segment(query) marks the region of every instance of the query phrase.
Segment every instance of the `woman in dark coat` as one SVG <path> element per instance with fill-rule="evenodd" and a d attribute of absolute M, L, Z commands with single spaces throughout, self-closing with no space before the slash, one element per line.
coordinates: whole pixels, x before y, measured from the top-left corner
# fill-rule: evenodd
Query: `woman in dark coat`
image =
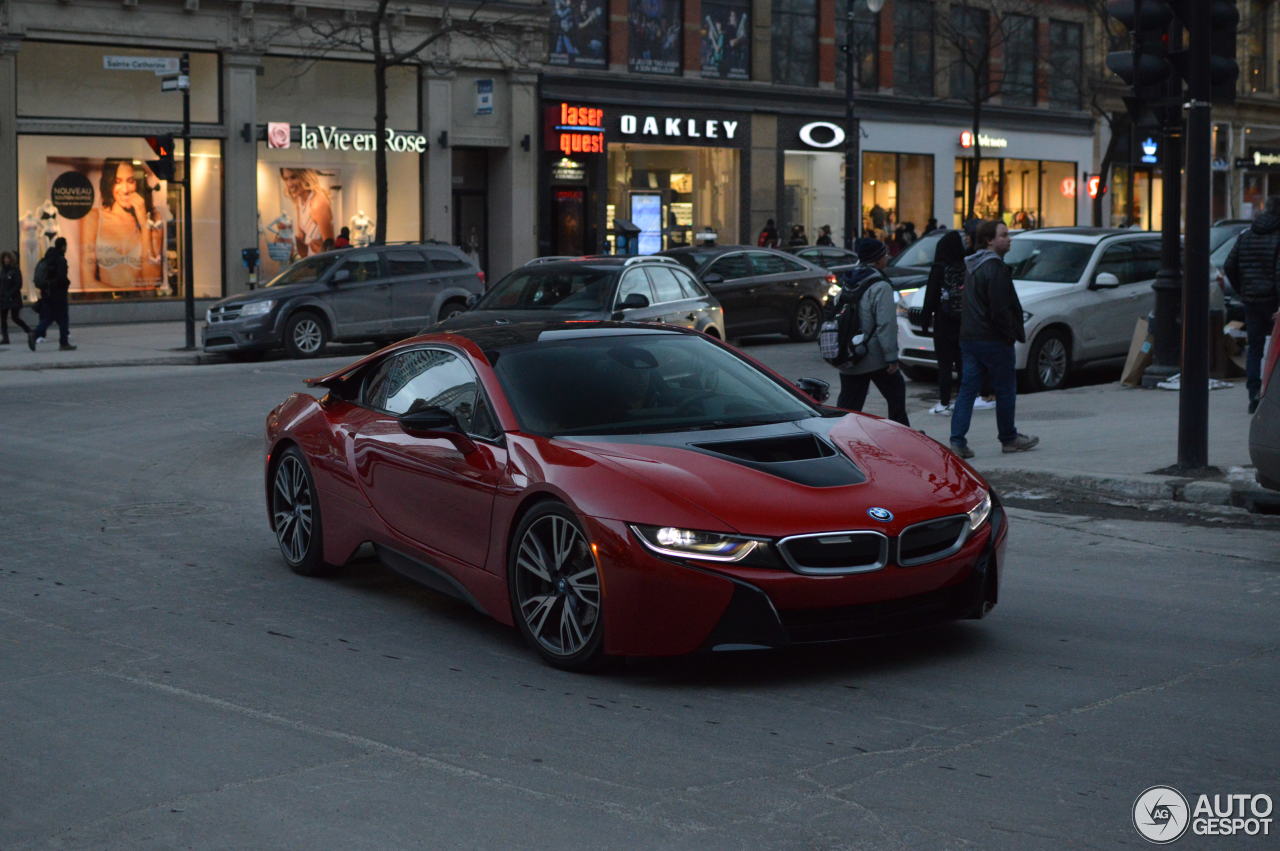
<path fill-rule="evenodd" d="M 926 287 L 921 319 L 922 328 L 927 334 L 931 325 L 934 332 L 934 346 L 938 364 L 938 382 L 940 401 L 930 412 L 937 414 L 950 413 L 952 394 L 952 372 L 961 373 L 961 358 L 959 342 L 961 308 L 965 270 L 964 259 L 966 252 L 963 237 L 959 231 L 949 231 L 940 238 Z"/>
<path fill-rule="evenodd" d="M 11 316 L 15 324 L 25 333 L 29 333 L 31 329 L 20 317 L 20 312 L 23 305 L 22 294 L 22 277 L 13 253 L 6 251 L 0 254 L 0 345 L 10 344 L 8 320 Z"/>

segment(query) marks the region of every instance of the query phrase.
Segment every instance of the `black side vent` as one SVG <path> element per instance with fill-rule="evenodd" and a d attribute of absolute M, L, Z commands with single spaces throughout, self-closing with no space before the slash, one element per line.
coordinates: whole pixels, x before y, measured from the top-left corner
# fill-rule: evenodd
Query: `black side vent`
<path fill-rule="evenodd" d="M 836 454 L 834 449 L 810 434 L 775 437 L 760 439 L 698 444 L 698 448 L 744 460 L 761 463 L 773 463 L 808 460 L 828 457 Z"/>

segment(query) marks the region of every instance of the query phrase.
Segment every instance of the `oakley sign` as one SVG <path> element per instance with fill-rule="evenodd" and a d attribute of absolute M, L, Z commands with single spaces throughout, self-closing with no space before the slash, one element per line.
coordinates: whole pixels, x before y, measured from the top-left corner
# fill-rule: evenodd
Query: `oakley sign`
<path fill-rule="evenodd" d="M 827 149 L 837 147 L 844 144 L 846 137 L 845 130 L 838 125 L 831 122 L 820 121 L 807 124 L 800 128 L 799 137 L 805 144 L 811 147 Z"/>

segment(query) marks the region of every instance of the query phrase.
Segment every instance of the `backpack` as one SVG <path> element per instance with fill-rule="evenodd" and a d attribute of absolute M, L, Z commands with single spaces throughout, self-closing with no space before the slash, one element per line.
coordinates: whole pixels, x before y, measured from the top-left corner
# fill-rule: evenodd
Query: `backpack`
<path fill-rule="evenodd" d="M 45 258 L 41 258 L 37 263 L 33 273 L 32 281 L 38 290 L 43 294 L 49 288 L 49 283 L 47 280 L 47 262 Z"/>
<path fill-rule="evenodd" d="M 839 306 L 835 316 L 823 322 L 819 329 L 818 341 L 821 355 L 828 364 L 838 368 L 850 366 L 861 360 L 868 352 L 867 340 L 871 333 L 862 330 L 859 305 L 867 290 L 882 278 L 872 275 L 851 289 L 845 287 L 840 297 Z"/>

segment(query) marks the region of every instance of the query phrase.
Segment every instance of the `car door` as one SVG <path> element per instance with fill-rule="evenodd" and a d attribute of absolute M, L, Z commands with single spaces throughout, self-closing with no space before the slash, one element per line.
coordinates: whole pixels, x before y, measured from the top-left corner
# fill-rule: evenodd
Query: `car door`
<path fill-rule="evenodd" d="M 732 252 L 716 258 L 701 274 L 702 283 L 719 301 L 724 311 L 727 334 L 733 335 L 756 330 L 768 323 L 767 314 L 756 298 L 756 285 L 752 266 L 745 252 Z"/>
<path fill-rule="evenodd" d="M 434 310 L 441 288 L 440 275 L 433 274 L 426 257 L 419 248 L 407 246 L 388 248 L 383 255 L 390 287 L 392 311 L 389 318 L 389 334 L 400 336 L 415 334 L 424 327 L 435 322 Z"/>
<path fill-rule="evenodd" d="M 424 249 L 430 263 L 432 275 L 439 283 L 442 300 L 433 307 L 434 321 L 445 318 L 442 314 L 443 302 L 453 299 L 466 299 L 462 293 L 481 295 L 484 291 L 477 267 L 458 254 L 446 248 L 428 246 Z"/>
<path fill-rule="evenodd" d="M 335 324 L 334 335 L 336 339 L 365 339 L 379 335 L 391 312 L 390 289 L 377 251 L 354 250 L 345 254 L 327 278 L 328 286 L 322 298 L 330 305 Z"/>
<path fill-rule="evenodd" d="M 663 308 L 655 304 L 655 298 L 650 281 L 643 268 L 636 267 L 624 270 L 620 278 L 612 303 L 614 312 L 623 311 L 624 321 L 645 322 L 662 322 Z M 647 307 L 623 310 L 622 305 L 627 296 L 633 294 L 642 295 L 649 303 Z"/>
<path fill-rule="evenodd" d="M 756 298 L 765 314 L 769 329 L 784 332 L 790 329 L 795 308 L 802 294 L 804 279 L 809 276 L 809 270 L 802 264 L 782 255 L 766 252 L 757 251 L 748 253 L 755 273 L 756 289 Z"/>
<path fill-rule="evenodd" d="M 1083 294 L 1082 307 L 1076 312 L 1080 319 L 1078 327 L 1082 340 L 1082 357 L 1101 358 L 1124 354 L 1129 344 L 1137 318 L 1146 314 L 1154 304 L 1154 294 L 1151 288 L 1159 263 L 1159 244 L 1158 240 L 1128 240 L 1105 245 L 1091 274 L 1091 288 Z M 1104 273 L 1114 274 L 1119 281 L 1118 287 L 1098 288 L 1094 282 Z"/>
<path fill-rule="evenodd" d="M 372 508 L 393 532 L 417 544 L 430 555 L 440 555 L 481 568 L 488 557 L 491 515 L 496 490 L 508 459 L 488 401 L 473 370 L 461 355 L 443 348 L 425 347 L 389 356 L 370 374 L 362 398 L 372 415 L 356 424 L 352 444 L 357 475 Z M 464 453 L 448 439 L 430 439 L 405 433 L 396 417 L 421 406 L 439 406 L 455 414 L 464 432 L 473 437 L 476 451 Z"/>
<path fill-rule="evenodd" d="M 660 321 L 666 324 L 694 329 L 698 327 L 699 311 L 700 306 L 696 299 L 690 297 L 677 275 L 686 273 L 681 269 L 654 265 L 645 267 L 654 293 L 655 306 L 661 310 Z"/>

